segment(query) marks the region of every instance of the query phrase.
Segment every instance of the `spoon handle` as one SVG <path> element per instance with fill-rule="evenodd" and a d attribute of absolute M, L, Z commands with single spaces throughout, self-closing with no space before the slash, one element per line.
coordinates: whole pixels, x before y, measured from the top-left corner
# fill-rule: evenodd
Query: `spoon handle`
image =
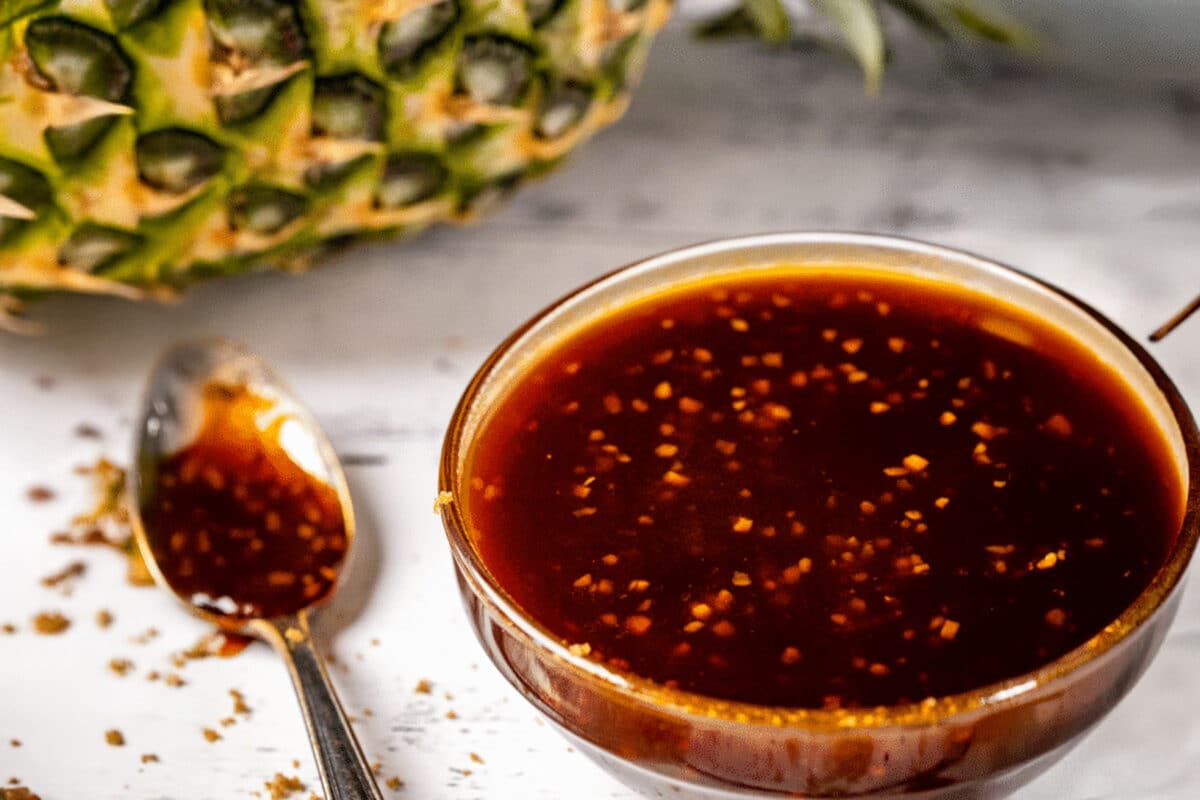
<path fill-rule="evenodd" d="M 383 800 L 380 792 L 330 681 L 322 660 L 313 644 L 306 613 L 302 612 L 264 622 L 260 629 L 286 661 L 308 730 L 326 800 Z"/>

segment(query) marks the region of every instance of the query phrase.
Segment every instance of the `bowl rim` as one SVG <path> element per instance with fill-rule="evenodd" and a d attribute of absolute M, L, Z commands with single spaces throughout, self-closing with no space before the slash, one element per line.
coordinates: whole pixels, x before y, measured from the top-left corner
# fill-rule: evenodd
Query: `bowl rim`
<path fill-rule="evenodd" d="M 1179 589 L 1200 537 L 1200 431 L 1181 393 L 1154 358 L 1134 339 L 1103 314 L 1069 292 L 1011 266 L 958 249 L 901 236 L 838 231 L 772 233 L 716 239 L 666 251 L 621 266 L 579 286 L 538 311 L 503 340 L 476 371 L 454 411 L 445 436 L 439 464 L 438 507 L 456 566 L 472 592 L 533 647 L 549 654 L 595 688 L 674 716 L 714 722 L 799 728 L 827 732 L 945 724 L 1002 705 L 1020 703 L 1120 646 L 1158 612 Z M 901 251 L 952 262 L 1046 291 L 1084 313 L 1132 355 L 1161 392 L 1183 443 L 1188 473 L 1182 524 L 1165 563 L 1126 609 L 1093 637 L 1055 660 L 1019 675 L 956 693 L 905 704 L 843 709 L 822 709 L 764 705 L 721 699 L 670 687 L 635 674 L 617 670 L 577 654 L 523 610 L 492 575 L 469 540 L 470 527 L 454 495 L 458 458 L 465 445 L 463 431 L 479 393 L 499 362 L 547 317 L 583 294 L 637 274 L 704 257 L 723 255 L 730 257 L 774 246 L 844 245 Z"/>

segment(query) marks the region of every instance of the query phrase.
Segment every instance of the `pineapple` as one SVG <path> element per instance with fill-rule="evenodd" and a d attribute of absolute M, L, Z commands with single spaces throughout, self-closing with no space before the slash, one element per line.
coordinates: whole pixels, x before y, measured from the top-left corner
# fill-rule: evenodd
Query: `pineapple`
<path fill-rule="evenodd" d="M 654 34 L 669 16 L 670 0 L 0 0 L 0 317 L 26 295 L 62 290 L 140 297 L 167 294 L 205 276 L 240 272 L 260 264 L 297 268 L 321 250 L 363 237 L 413 232 L 436 222 L 468 219 L 490 208 L 518 183 L 555 165 L 573 147 L 622 115 Z"/>
<path fill-rule="evenodd" d="M 413 232 L 436 222 L 468 220 L 490 208 L 517 184 L 552 167 L 577 144 L 622 115 L 654 35 L 669 17 L 672 0 L 0 0 L 0 326 L 15 326 L 22 297 L 59 290 L 141 297 L 167 295 L 203 277 L 241 272 L 261 264 L 298 269 L 321 251 L 356 239 Z M 864 70 L 868 91 L 879 84 L 886 52 L 881 6 L 898 12 L 941 38 L 974 37 L 1016 44 L 1029 38 L 1020 26 L 979 14 L 969 0 L 810 0 Z M 780 0 L 743 0 L 699 31 L 707 36 L 746 33 L 776 44 L 792 37 L 792 21 Z"/>

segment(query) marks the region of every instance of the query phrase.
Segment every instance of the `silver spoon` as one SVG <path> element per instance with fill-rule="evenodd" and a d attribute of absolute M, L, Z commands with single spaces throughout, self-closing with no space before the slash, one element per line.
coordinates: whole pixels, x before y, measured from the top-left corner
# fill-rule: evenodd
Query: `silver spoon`
<path fill-rule="evenodd" d="M 150 376 L 137 429 L 133 470 L 130 483 L 133 530 L 141 552 L 157 583 L 171 591 L 194 612 L 223 626 L 252 634 L 272 645 L 286 662 L 298 696 L 327 800 L 381 800 L 381 795 L 312 640 L 309 619 L 314 603 L 291 608 L 267 618 L 245 615 L 235 619 L 221 612 L 232 600 L 187 596 L 176 586 L 172 586 L 157 559 L 155 544 L 162 544 L 172 531 L 150 529 L 147 524 L 158 495 L 158 471 L 163 462 L 192 442 L 204 421 L 206 389 L 213 386 L 242 387 L 251 395 L 264 401 L 272 418 L 283 423 L 278 443 L 308 475 L 335 491 L 345 534 L 345 553 L 338 567 L 339 575 L 352 550 L 355 529 L 351 501 L 339 461 L 319 425 L 263 360 L 238 344 L 220 338 L 181 344 L 167 351 Z M 333 586 L 315 604 L 328 600 L 337 586 Z"/>

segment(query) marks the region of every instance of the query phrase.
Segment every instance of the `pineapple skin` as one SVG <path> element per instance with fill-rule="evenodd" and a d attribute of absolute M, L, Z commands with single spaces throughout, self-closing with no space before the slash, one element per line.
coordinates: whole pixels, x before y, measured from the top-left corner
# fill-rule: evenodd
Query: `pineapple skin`
<path fill-rule="evenodd" d="M 0 318 L 17 310 L 21 298 L 52 291 L 103 293 L 136 298 L 168 295 L 199 279 L 267 266 L 299 269 L 324 250 L 357 239 L 410 233 L 437 222 L 469 220 L 485 212 L 524 179 L 544 173 L 578 144 L 622 115 L 654 35 L 669 17 L 671 0 L 1 0 L 0 5 Z"/>

